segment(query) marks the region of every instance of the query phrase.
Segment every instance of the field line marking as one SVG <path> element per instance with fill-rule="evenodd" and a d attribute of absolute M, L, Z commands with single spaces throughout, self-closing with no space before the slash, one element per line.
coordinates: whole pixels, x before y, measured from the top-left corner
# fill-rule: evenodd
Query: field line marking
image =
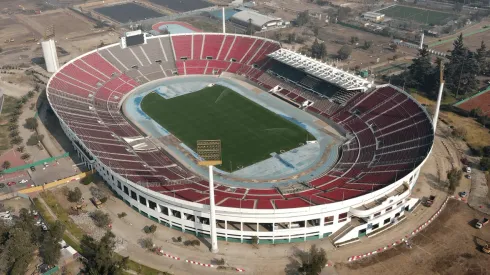
<path fill-rule="evenodd" d="M 217 104 L 219 100 L 224 96 L 226 91 L 228 90 L 226 88 L 224 89 L 223 90 L 214 103 L 216 104 L 216 102 Z"/>

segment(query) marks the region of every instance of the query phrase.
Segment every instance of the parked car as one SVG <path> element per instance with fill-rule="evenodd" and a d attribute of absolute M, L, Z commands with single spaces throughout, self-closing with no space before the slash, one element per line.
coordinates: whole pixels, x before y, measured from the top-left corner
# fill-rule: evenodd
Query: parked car
<path fill-rule="evenodd" d="M 31 166 L 30 169 L 32 171 L 36 171 L 36 168 L 33 166 Z"/>
<path fill-rule="evenodd" d="M 26 179 L 21 179 L 23 180 L 19 181 L 19 184 L 23 184 L 28 182 L 28 180 Z"/>
<path fill-rule="evenodd" d="M 430 196 L 426 201 L 425 204 L 426 207 L 431 207 L 436 197 L 437 196 L 431 195 Z"/>
<path fill-rule="evenodd" d="M 464 192 L 460 192 L 459 195 L 461 198 L 464 198 L 468 195 L 467 192 L 463 191 Z"/>
<path fill-rule="evenodd" d="M 471 167 L 467 166 L 464 167 L 464 172 L 469 173 L 471 173 Z"/>
<path fill-rule="evenodd" d="M 489 219 L 487 218 L 483 218 L 482 220 L 478 221 L 475 225 L 476 228 L 480 229 L 484 226 L 489 223 Z"/>
<path fill-rule="evenodd" d="M 7 185 L 10 186 L 16 185 L 16 182 L 8 182 Z"/>

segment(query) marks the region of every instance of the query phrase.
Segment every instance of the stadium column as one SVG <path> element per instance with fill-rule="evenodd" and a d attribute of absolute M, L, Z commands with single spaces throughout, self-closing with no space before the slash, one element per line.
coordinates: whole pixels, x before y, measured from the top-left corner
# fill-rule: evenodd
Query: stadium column
<path fill-rule="evenodd" d="M 225 9 L 223 6 L 222 11 L 222 29 L 223 33 L 226 33 L 225 22 L 226 18 L 225 20 Z"/>
<path fill-rule="evenodd" d="M 443 90 L 445 82 L 443 77 L 444 67 L 443 63 L 441 61 L 440 70 L 440 86 L 437 100 L 435 112 L 433 119 L 433 125 L 434 135 L 436 132 L 437 123 L 440 109 L 440 107 L 442 98 Z"/>
<path fill-rule="evenodd" d="M 210 215 L 211 237 L 211 252 L 214 253 L 218 253 L 219 249 L 218 250 L 217 235 L 216 228 L 215 207 L 214 186 L 213 171 L 213 167 L 211 164 L 209 167 L 209 184 L 210 206 Z"/>

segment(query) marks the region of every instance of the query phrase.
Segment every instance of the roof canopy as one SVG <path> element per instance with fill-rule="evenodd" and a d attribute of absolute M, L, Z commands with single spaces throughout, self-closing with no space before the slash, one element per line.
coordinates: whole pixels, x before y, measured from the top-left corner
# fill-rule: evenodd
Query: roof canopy
<path fill-rule="evenodd" d="M 300 69 L 318 78 L 326 81 L 347 90 L 360 90 L 364 92 L 371 87 L 371 83 L 367 80 L 358 76 L 334 67 L 320 61 L 286 49 L 282 48 L 272 53 L 268 54 L 268 56 L 276 60 L 298 69 Z"/>

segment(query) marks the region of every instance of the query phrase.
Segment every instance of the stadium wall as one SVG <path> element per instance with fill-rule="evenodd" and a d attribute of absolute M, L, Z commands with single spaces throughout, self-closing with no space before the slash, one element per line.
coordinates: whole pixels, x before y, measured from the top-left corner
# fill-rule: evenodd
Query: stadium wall
<path fill-rule="evenodd" d="M 247 209 L 216 206 L 217 231 L 218 239 L 235 242 L 251 242 L 252 236 L 257 236 L 261 243 L 279 243 L 303 241 L 322 238 L 346 230 L 353 219 L 362 218 L 366 223 L 354 226 L 335 241 L 339 243 L 353 239 L 363 234 L 367 234 L 391 224 L 395 217 L 400 217 L 412 209 L 416 202 L 409 197 L 419 175 L 420 170 L 430 154 L 432 148 L 425 159 L 412 171 L 404 177 L 383 188 L 362 196 L 329 204 L 298 208 L 280 209 Z M 54 108 L 53 110 L 59 119 L 63 130 L 72 143 L 78 154 L 89 169 L 95 169 L 117 196 L 136 211 L 155 221 L 183 232 L 206 237 L 210 235 L 209 215 L 209 206 L 202 204 L 187 201 L 161 194 L 131 181 L 114 172 L 95 157 L 90 151 L 70 128 L 65 123 Z M 393 192 L 404 184 L 408 187 L 405 192 L 388 197 L 383 203 L 372 208 L 361 210 L 359 207 L 379 199 Z M 270 230 L 260 231 L 260 224 L 271 225 Z M 84 54 L 65 64 L 62 68 L 78 59 L 95 51 L 95 50 Z M 287 229 L 276 229 L 275 224 L 286 225 Z M 247 230 L 249 224 L 258 230 Z M 233 229 L 232 225 L 238 225 L 239 229 Z M 377 222 L 379 227 L 372 228 Z M 48 82 L 48 88 L 54 76 Z M 381 220 L 390 222 L 381 224 Z M 112 47 L 118 44 L 103 47 Z"/>

